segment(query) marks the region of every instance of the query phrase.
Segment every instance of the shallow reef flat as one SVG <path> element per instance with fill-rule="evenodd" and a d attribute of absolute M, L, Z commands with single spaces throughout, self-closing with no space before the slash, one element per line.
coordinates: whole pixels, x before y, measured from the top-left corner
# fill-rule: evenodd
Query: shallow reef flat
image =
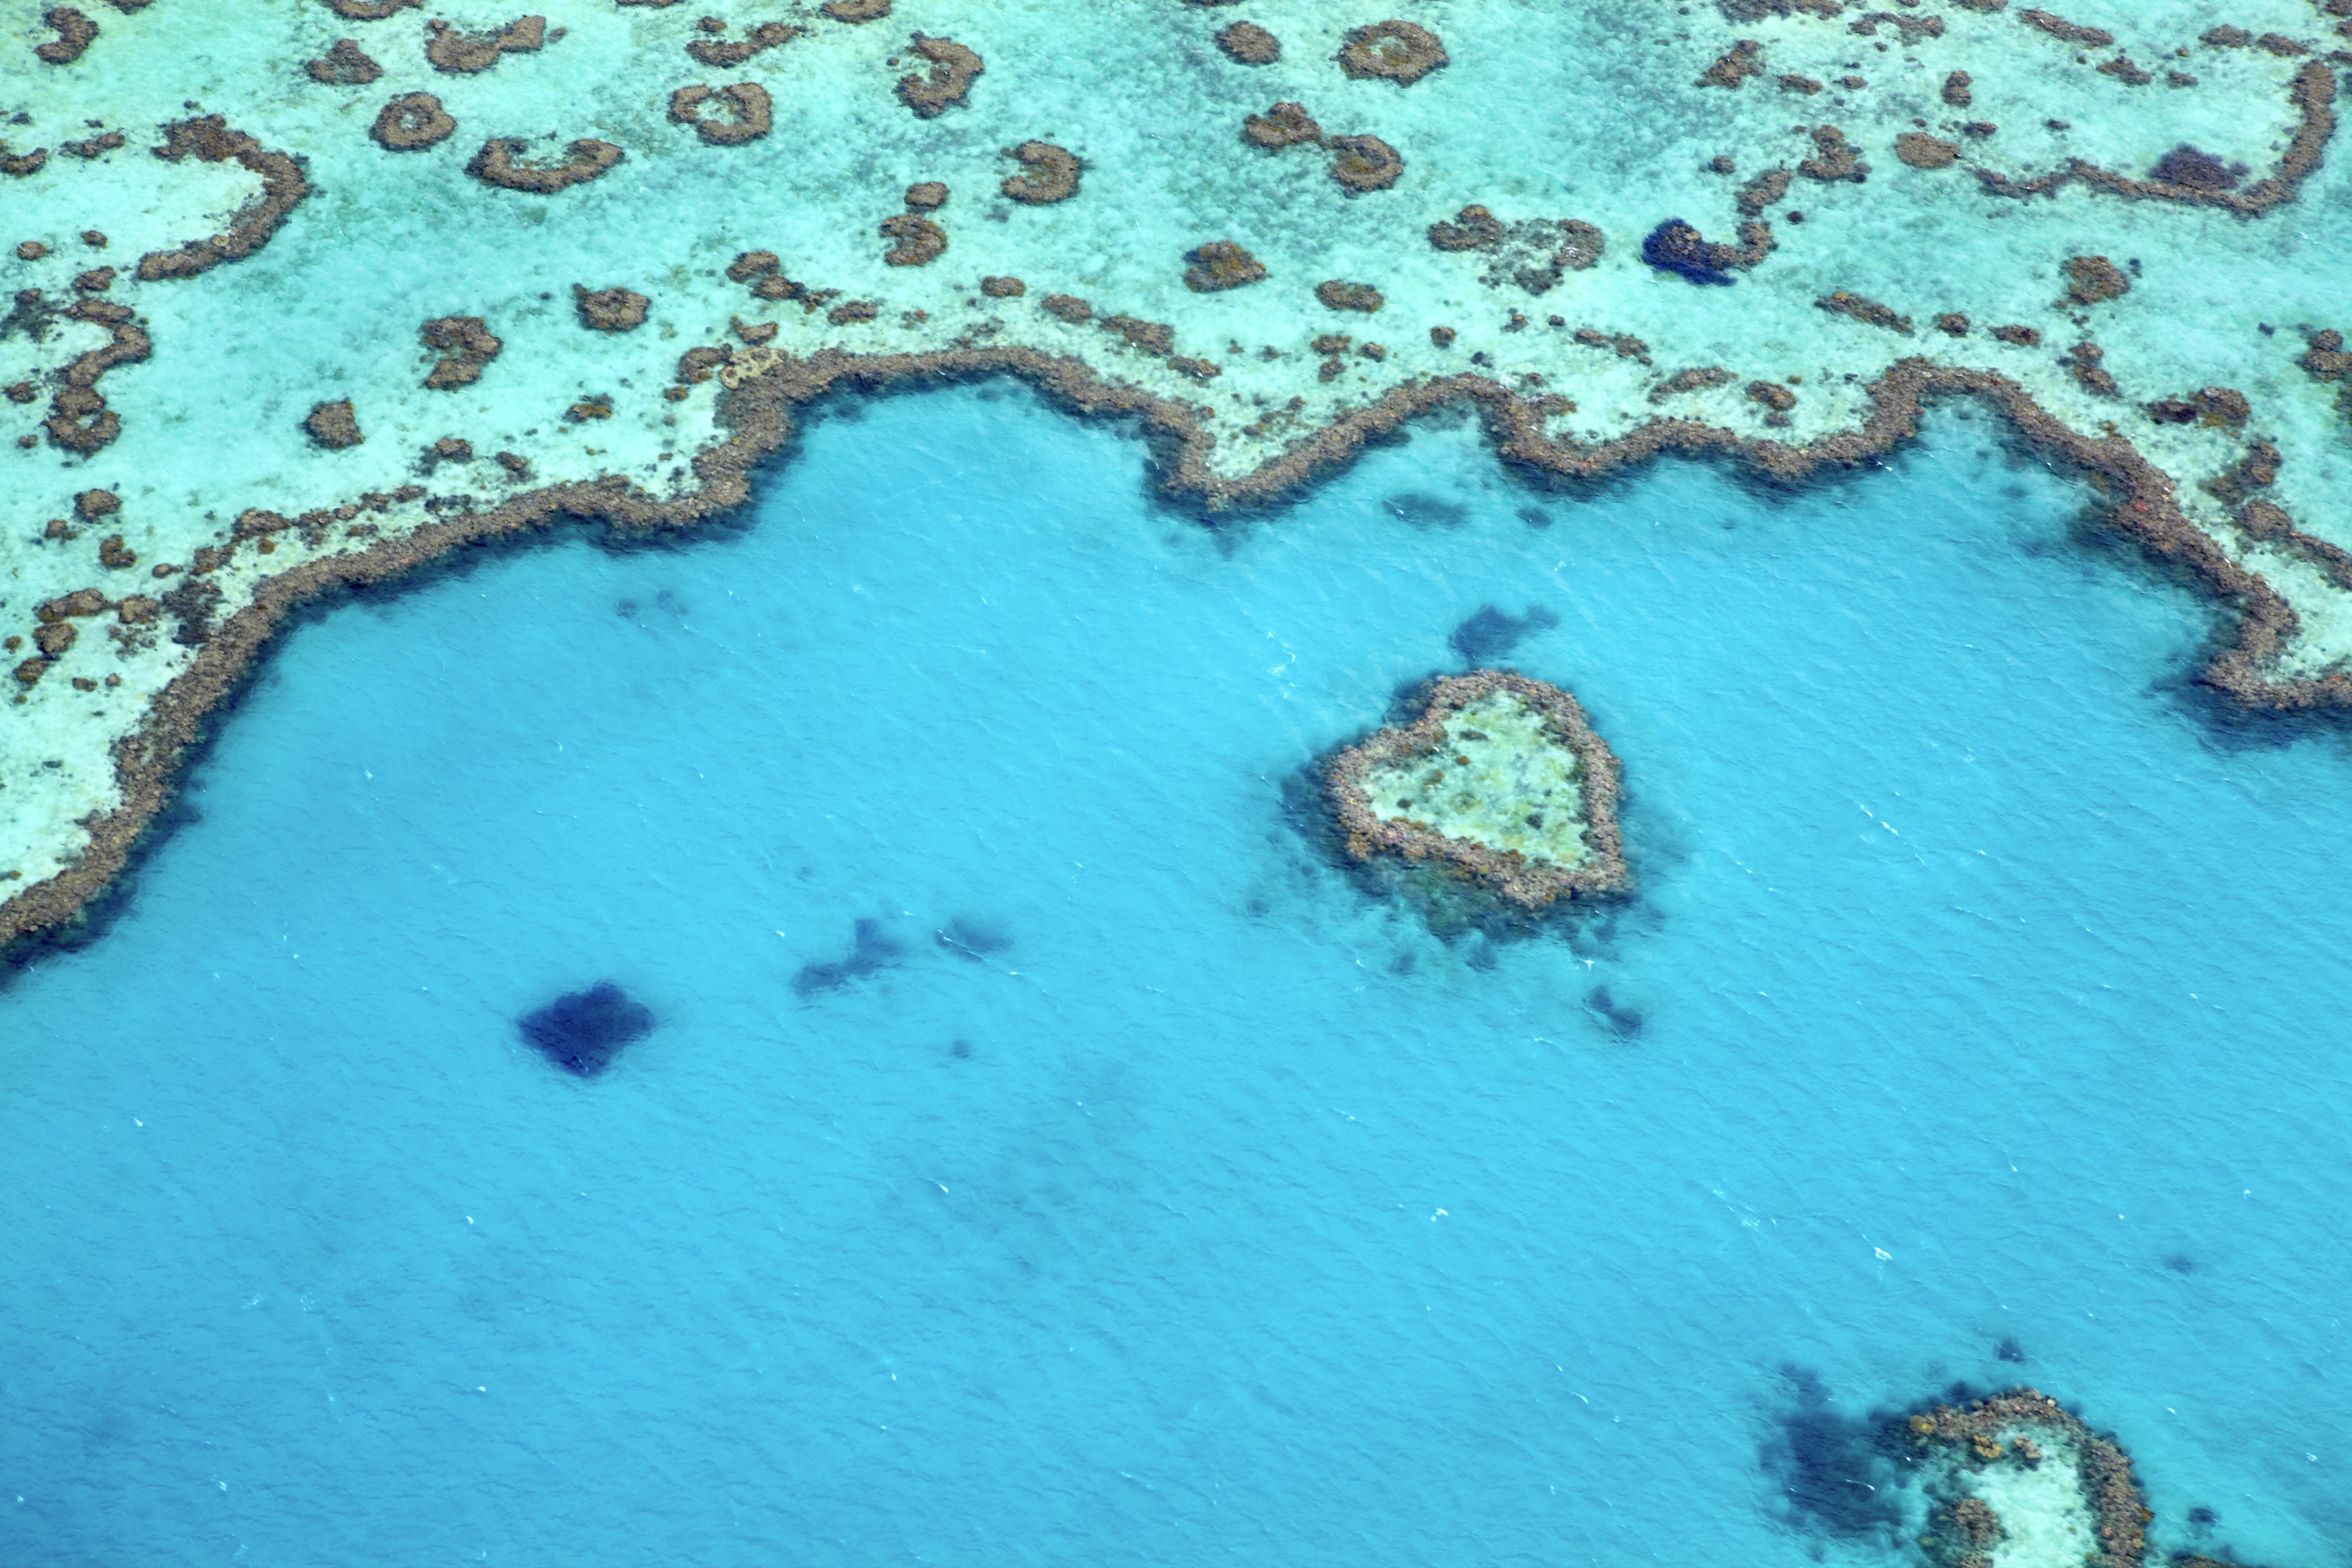
<path fill-rule="evenodd" d="M 1780 482 L 1867 462 L 1912 433 L 1925 404 L 1958 395 L 1987 403 L 2050 458 L 2092 476 L 2114 525 L 2236 614 L 2204 678 L 2246 704 L 2352 706 L 2352 510 L 2347 510 L 2352 206 L 2333 143 L 2352 0 L 2072 0 L 2063 13 L 1997 0 L 1559 4 L 1415 0 L 1405 18 L 1353 0 L 1101 0 L 1084 5 L 910 0 L 697 6 L 655 0 L 553 0 L 530 12 L 393 0 L 264 0 L 228 5 L 18 0 L 0 10 L 0 937 L 57 924 L 107 882 L 163 802 L 183 752 L 291 605 L 567 514 L 642 530 L 694 523 L 741 502 L 751 466 L 787 440 L 794 405 L 824 395 L 986 373 L 1022 376 L 1074 410 L 1135 420 L 1171 493 L 1211 510 L 1240 508 L 1309 479 L 1400 423 L 1446 403 L 1474 403 L 1508 461 L 1570 479 L 1662 453 L 1721 454 Z"/>

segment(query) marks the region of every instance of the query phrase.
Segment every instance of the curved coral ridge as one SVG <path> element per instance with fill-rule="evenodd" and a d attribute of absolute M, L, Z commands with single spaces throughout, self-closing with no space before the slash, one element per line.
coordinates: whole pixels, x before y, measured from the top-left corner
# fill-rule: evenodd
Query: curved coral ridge
<path fill-rule="evenodd" d="M 1386 854 L 1452 866 L 1521 908 L 1540 909 L 1564 897 L 1608 891 L 1622 885 L 1626 875 L 1615 816 L 1619 772 L 1615 757 L 1589 726 L 1580 705 L 1565 691 L 1507 671 L 1478 671 L 1431 681 L 1422 713 L 1410 724 L 1384 729 L 1327 762 L 1323 774 L 1349 852 L 1360 859 Z"/>
<path fill-rule="evenodd" d="M 2117 1444 L 2034 1388 L 2017 1388 L 1959 1406 L 1938 1405 L 1907 1418 L 1902 1430 L 1912 1447 L 1929 1460 L 1926 1487 L 1939 1504 L 1941 1529 L 1927 1543 L 1933 1558 L 1953 1568 L 2034 1568 L 2044 1563 L 2096 1568 L 2139 1568 L 2147 1554 L 2145 1527 L 2151 1518 L 2130 1458 Z M 1984 1532 L 1969 1528 L 1989 1513 L 1998 1525 L 1999 1543 L 1971 1538 Z"/>
<path fill-rule="evenodd" d="M 569 510 L 640 527 L 689 522 L 735 501 L 746 467 L 784 443 L 793 407 L 828 392 L 992 373 L 1027 377 L 1070 407 L 1139 420 L 1166 486 L 1216 507 L 1248 503 L 1329 469 L 1401 422 L 1452 403 L 1474 408 L 1509 460 L 1566 476 L 1597 475 L 1660 454 L 1728 454 L 1780 482 L 1868 461 L 1906 439 L 1937 399 L 1969 398 L 2099 487 L 2110 524 L 2233 614 L 2202 679 L 2247 703 L 2352 705 L 2352 411 L 2337 258 L 2352 246 L 2347 168 L 2332 145 L 2349 18 L 2310 0 L 2243 0 L 2222 30 L 2185 0 L 2082 0 L 2064 14 L 2114 42 L 2070 43 L 2004 9 L 1699 5 L 1654 37 L 1604 5 L 1456 2 L 1431 18 L 1447 61 L 1412 82 L 1349 76 L 1337 58 L 1381 13 L 1335 0 L 1288 0 L 1278 59 L 1244 65 L 1217 45 L 1233 10 L 1130 1 L 1034 9 L 926 0 L 796 11 L 801 34 L 732 68 L 767 95 L 772 133 L 730 148 L 703 142 L 736 117 L 706 100 L 679 125 L 661 107 L 709 70 L 688 44 L 753 38 L 749 19 L 714 35 L 689 6 L 549 0 L 488 70 L 439 72 L 423 51 L 430 13 L 395 0 L 330 0 L 219 21 L 204 6 L 91 7 L 100 32 L 71 60 L 36 58 L 45 29 L 0 61 L 13 110 L 0 153 L 0 463 L 6 467 L 5 636 L 17 638 L 0 754 L 57 762 L 0 795 L 0 928 L 63 919 L 110 876 L 163 800 L 181 749 L 289 605 Z M 1260 152 L 1235 131 L 1272 102 L 1305 104 L 1322 130 L 1398 150 L 1394 184 L 1351 195 L 1323 151 Z M 944 249 L 877 242 L 876 226 L 926 181 L 973 203 Z M 623 279 L 646 293 L 647 329 L 583 331 L 572 290 Z M 1694 229 L 1709 285 L 1646 264 L 1643 238 L 1676 216 Z M 388 100 L 443 97 L 442 121 L 423 108 L 395 153 L 367 134 Z M 1335 311 L 1376 309 L 1382 343 L 1324 354 Z M 477 322 L 501 356 L 419 342 L 425 318 Z M 314 440 L 301 411 L 348 402 L 361 443 Z M 73 495 L 104 489 L 123 500 L 103 529 L 74 521 Z M 41 623 L 33 610 L 87 590 L 115 609 Z M 352 32 L 380 69 L 310 70 Z M 1563 105 L 1498 138 L 1492 104 Z M 521 6 L 457 17 L 468 36 L 509 32 Z M 782 260 L 738 278 L 729 258 L 762 250 Z M 35 630 L 71 623 L 79 636 L 52 654 Z"/>

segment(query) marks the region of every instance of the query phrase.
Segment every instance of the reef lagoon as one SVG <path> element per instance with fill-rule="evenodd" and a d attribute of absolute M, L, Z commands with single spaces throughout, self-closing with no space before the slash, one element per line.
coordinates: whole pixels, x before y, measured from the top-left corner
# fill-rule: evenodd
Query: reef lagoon
<path fill-rule="evenodd" d="M 0 1554 L 5 1567 L 402 1563 L 1767 1564 L 1888 1568 L 2322 1568 L 2352 1552 L 2346 1357 L 2344 802 L 2352 798 L 2352 176 L 2336 128 L 2352 0 L 1787 3 L 1007 4 L 557 0 L 541 14 L 434 13 L 411 0 L 0 5 Z M 1441 761 L 1353 802 L 1337 780 L 1451 692 L 1473 704 Z"/>
<path fill-rule="evenodd" d="M 733 529 L 651 545 L 567 530 L 306 617 L 262 666 L 103 929 L 16 974 L 0 1068 L 1 1561 L 698 1562 L 1907 1563 L 1863 1420 L 1946 1391 L 2032 1382 L 2129 1448 L 2149 1493 L 2152 1540 L 2275 1564 L 2329 1563 L 2348 1535 L 2340 1170 L 2341 816 L 2352 752 L 2325 723 L 2224 724 L 2189 679 L 2215 615 L 2089 525 L 2091 497 L 1953 411 L 1877 473 L 1780 498 L 1675 463 L 1571 500 L 1512 484 L 1470 425 L 1419 429 L 1258 526 L 1215 533 L 1151 501 L 1142 446 L 1001 384 L 835 406 Z M 1310 759 L 1368 729 L 1483 607 L 1554 612 L 1509 660 L 1572 689 L 1625 764 L 1624 827 L 1641 895 L 1610 917 L 1524 939 L 1444 941 L 1321 854 L 1298 810 Z M 543 1060 L 516 1021 L 605 979 L 656 1019 L 593 1081 Z"/>

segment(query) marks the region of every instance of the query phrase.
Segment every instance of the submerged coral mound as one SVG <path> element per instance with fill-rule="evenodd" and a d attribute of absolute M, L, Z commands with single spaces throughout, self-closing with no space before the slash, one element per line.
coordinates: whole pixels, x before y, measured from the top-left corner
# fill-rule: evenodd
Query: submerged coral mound
<path fill-rule="evenodd" d="M 1420 716 L 1337 752 L 1322 765 L 1326 788 L 1349 854 L 1360 861 L 1384 855 L 1448 868 L 1524 910 L 1539 910 L 1565 899 L 1618 890 L 1628 879 L 1615 814 L 1620 785 L 1618 761 L 1587 722 L 1580 703 L 1562 689 L 1506 670 L 1483 670 L 1432 680 L 1422 694 Z"/>
<path fill-rule="evenodd" d="M 554 1065 L 576 1076 L 589 1079 L 605 1071 L 624 1047 L 647 1036 L 656 1023 L 651 1010 L 629 998 L 617 985 L 604 981 L 583 992 L 566 994 L 517 1021 L 521 1037 Z"/>

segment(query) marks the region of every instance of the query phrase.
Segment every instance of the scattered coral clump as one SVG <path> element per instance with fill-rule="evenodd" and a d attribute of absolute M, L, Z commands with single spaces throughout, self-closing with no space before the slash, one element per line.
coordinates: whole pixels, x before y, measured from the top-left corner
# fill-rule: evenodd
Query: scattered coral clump
<path fill-rule="evenodd" d="M 610 332 L 633 331 L 646 322 L 649 305 L 648 297 L 622 287 L 593 290 L 575 283 L 573 289 L 576 312 L 583 325 L 591 330 Z"/>
<path fill-rule="evenodd" d="M 503 341 L 488 331 L 482 317 L 453 316 L 428 320 L 419 330 L 425 347 L 442 356 L 434 365 L 424 384 L 428 389 L 447 390 L 474 384 L 480 378 L 483 367 L 502 351 Z"/>
<path fill-rule="evenodd" d="M 320 403 L 311 409 L 303 421 L 305 431 L 317 445 L 329 449 L 341 449 L 360 444 L 363 439 L 350 400 Z"/>
<path fill-rule="evenodd" d="M 1334 279 L 1318 283 L 1315 291 L 1318 301 L 1328 309 L 1370 313 L 1378 311 L 1385 302 L 1381 291 L 1369 284 L 1352 283 Z"/>
<path fill-rule="evenodd" d="M 335 41 L 324 57 L 307 61 L 305 71 L 314 81 L 331 86 L 358 86 L 370 84 L 381 78 L 383 71 L 381 65 L 364 52 L 354 39 L 344 38 Z"/>
<path fill-rule="evenodd" d="M 910 213 L 887 218 L 878 226 L 882 234 L 896 243 L 882 258 L 886 264 L 896 267 L 926 265 L 943 253 L 949 242 L 945 231 L 930 219 Z"/>
<path fill-rule="evenodd" d="M 1027 205 L 1046 205 L 1066 199 L 1077 192 L 1082 166 L 1076 156 L 1066 149 L 1048 142 L 1032 140 L 1005 150 L 1005 154 L 1023 164 L 1025 173 L 1005 178 L 999 187 L 1006 196 Z"/>
<path fill-rule="evenodd" d="M 1394 148 L 1379 137 L 1368 135 L 1346 135 L 1330 138 L 1328 145 L 1333 153 L 1330 170 L 1333 177 L 1349 196 L 1392 187 L 1403 171 L 1403 161 Z"/>
<path fill-rule="evenodd" d="M 1222 52 L 1237 63 L 1255 66 L 1273 63 L 1280 58 L 1281 48 L 1277 37 L 1255 22 L 1237 22 L 1215 34 L 1215 42 Z"/>
<path fill-rule="evenodd" d="M 1196 292 L 1222 291 L 1261 280 L 1268 276 L 1267 269 L 1246 250 L 1234 242 L 1222 240 L 1207 243 L 1186 254 L 1185 287 Z"/>
<path fill-rule="evenodd" d="M 501 28 L 480 34 L 461 33 L 438 17 L 427 24 L 429 36 L 425 49 L 427 60 L 437 71 L 452 74 L 474 74 L 490 69 L 508 53 L 538 51 L 544 47 L 547 28 L 544 16 L 525 16 Z"/>
<path fill-rule="evenodd" d="M 2068 279 L 2066 293 L 2067 300 L 2078 305 L 2089 305 L 2117 298 L 2127 292 L 2132 285 L 2128 276 L 2104 256 L 2078 256 L 2069 259 L 2063 267 Z"/>

